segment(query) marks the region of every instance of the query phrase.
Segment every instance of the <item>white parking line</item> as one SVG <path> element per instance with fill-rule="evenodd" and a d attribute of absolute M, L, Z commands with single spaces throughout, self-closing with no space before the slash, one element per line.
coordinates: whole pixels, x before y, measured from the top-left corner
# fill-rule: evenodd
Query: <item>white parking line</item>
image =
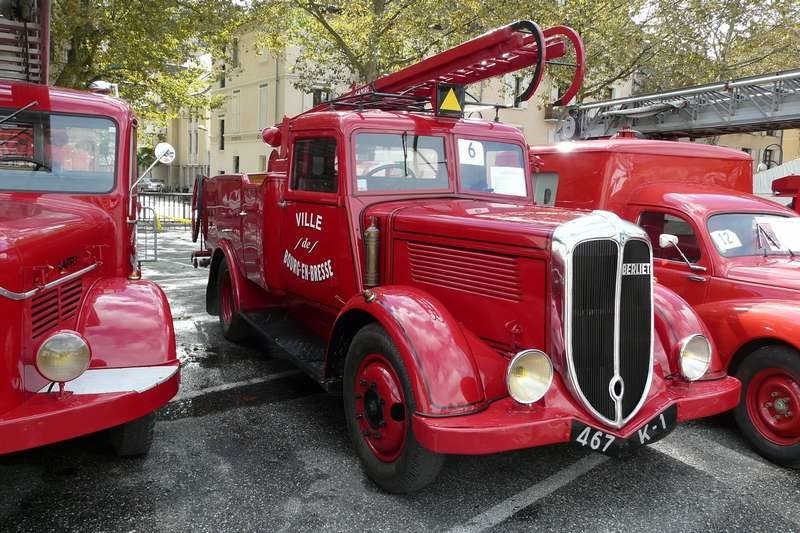
<path fill-rule="evenodd" d="M 596 454 L 592 454 L 581 459 L 540 482 L 533 485 L 527 489 L 512 496 L 473 518 L 466 523 L 456 526 L 449 530 L 449 533 L 477 533 L 488 529 L 501 523 L 523 508 L 527 507 L 567 485 L 609 459 L 608 457 Z"/>
<path fill-rule="evenodd" d="M 265 376 L 237 382 L 233 382 L 205 388 L 178 394 L 170 403 L 198 398 L 206 395 L 257 384 L 265 383 L 297 375 L 303 371 L 296 369 L 286 371 Z"/>
<path fill-rule="evenodd" d="M 772 493 L 784 496 L 797 491 L 798 478 L 796 473 L 739 452 L 698 434 L 696 429 L 679 428 L 665 440 L 652 444 L 651 448 L 696 469 L 726 485 L 746 498 L 756 499 L 763 505 L 784 519 L 800 527 L 800 508 L 796 505 L 785 505 L 783 498 L 776 500 L 760 498 L 756 494 Z M 754 482 L 761 486 L 765 486 L 769 489 L 754 491 L 752 486 Z"/>

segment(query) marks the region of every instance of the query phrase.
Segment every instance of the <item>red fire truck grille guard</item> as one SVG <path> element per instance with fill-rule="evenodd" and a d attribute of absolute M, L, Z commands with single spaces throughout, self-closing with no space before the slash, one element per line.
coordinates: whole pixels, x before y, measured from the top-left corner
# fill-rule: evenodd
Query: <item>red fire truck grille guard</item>
<path fill-rule="evenodd" d="M 39 293 L 32 299 L 30 312 L 31 324 L 31 334 L 34 340 L 57 328 L 65 322 L 75 317 L 77 313 L 83 293 L 83 280 L 79 278 L 58 287 Z"/>

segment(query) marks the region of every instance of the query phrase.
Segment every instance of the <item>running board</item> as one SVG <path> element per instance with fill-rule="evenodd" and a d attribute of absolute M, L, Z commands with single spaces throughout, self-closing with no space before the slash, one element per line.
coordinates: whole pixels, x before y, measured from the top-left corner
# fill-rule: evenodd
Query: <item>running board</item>
<path fill-rule="evenodd" d="M 318 383 L 329 393 L 339 393 L 341 389 L 341 378 L 326 378 L 324 373 L 325 365 L 326 346 L 323 340 L 308 331 L 304 326 L 282 313 L 278 317 L 274 312 L 252 313 L 241 313 L 242 318 L 251 326 L 253 330 L 265 340 L 275 344 L 285 352 L 287 359 L 293 362 Z"/>

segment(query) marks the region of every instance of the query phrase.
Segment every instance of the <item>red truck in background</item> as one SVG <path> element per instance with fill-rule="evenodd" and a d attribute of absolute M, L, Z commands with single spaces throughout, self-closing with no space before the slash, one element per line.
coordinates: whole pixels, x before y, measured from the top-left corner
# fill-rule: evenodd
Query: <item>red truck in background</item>
<path fill-rule="evenodd" d="M 251 330 L 282 347 L 288 356 L 329 391 L 342 393 L 348 431 L 368 476 L 388 492 L 411 492 L 435 480 L 446 454 L 485 454 L 565 442 L 612 455 L 660 439 L 678 422 L 724 412 L 738 403 L 740 383 L 727 375 L 701 321 L 682 299 L 652 280 L 651 244 L 644 231 L 612 214 L 534 206 L 526 141 L 520 130 L 503 124 L 462 119 L 463 85 L 531 66 L 536 72 L 523 98 L 533 95 L 545 62 L 563 56 L 569 43 L 577 50 L 578 72 L 563 99 L 568 101 L 579 85 L 583 58 L 581 40 L 567 27 L 540 30 L 533 22 L 522 21 L 493 31 L 263 131 L 264 140 L 273 148 L 267 173 L 225 175 L 196 182 L 193 235 L 204 242 L 193 261 L 210 268 L 206 299 L 208 313 L 217 314 L 226 337 L 239 340 Z"/>
<path fill-rule="evenodd" d="M 136 244 L 137 212 L 133 195 L 137 173 L 136 138 L 137 122 L 129 106 L 117 99 L 87 92 L 53 88 L 46 85 L 47 54 L 36 50 L 17 51 L 34 57 L 2 65 L 3 76 L 38 82 L 0 80 L 0 316 L 0 453 L 9 453 L 108 429 L 111 442 L 120 455 L 139 455 L 148 452 L 152 437 L 155 410 L 176 394 L 180 377 L 172 320 L 167 298 L 155 284 L 141 280 Z M 12 32 L 34 32 L 29 37 L 15 42 L 40 43 L 42 51 L 47 49 L 48 1 L 23 4 L 34 9 L 15 19 L 0 19 L 5 60 L 13 45 L 3 41 Z M 162 145 L 157 151 L 161 162 L 170 160 L 170 146 Z"/>
<path fill-rule="evenodd" d="M 613 139 L 530 147 L 537 166 L 533 185 L 538 202 L 569 208 L 609 210 L 642 227 L 655 245 L 652 256 L 657 280 L 683 297 L 702 318 L 712 335 L 726 370 L 740 379 L 743 385 L 742 398 L 734 413 L 739 427 L 754 449 L 766 458 L 786 466 L 800 467 L 800 291 L 800 218 L 794 212 L 774 202 L 752 195 L 752 158 L 737 150 L 698 144 L 633 139 L 625 132 Z"/>

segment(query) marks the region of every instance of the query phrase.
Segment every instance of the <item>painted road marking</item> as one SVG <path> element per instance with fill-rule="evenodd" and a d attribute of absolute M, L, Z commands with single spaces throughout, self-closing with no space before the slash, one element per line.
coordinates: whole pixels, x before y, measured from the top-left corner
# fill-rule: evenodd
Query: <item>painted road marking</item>
<path fill-rule="evenodd" d="M 242 381 L 228 383 L 196 390 L 179 393 L 170 403 L 178 402 L 182 401 L 189 400 L 207 395 L 253 385 L 270 382 L 297 375 L 303 372 L 298 369 L 294 369 L 265 376 Z"/>
<path fill-rule="evenodd" d="M 785 495 L 796 487 L 797 477 L 795 473 L 737 451 L 697 434 L 697 429 L 683 428 L 668 438 L 652 445 L 652 449 L 696 469 L 728 486 L 735 492 L 748 499 L 754 499 L 784 519 L 800 527 L 800 508 L 795 505 L 785 505 L 757 496 L 765 491 L 753 491 L 751 485 L 753 479 L 761 485 L 773 485 L 766 493 L 774 492 Z"/>
<path fill-rule="evenodd" d="M 557 490 L 567 485 L 609 459 L 607 456 L 593 454 L 583 458 L 536 484 L 506 499 L 484 512 L 476 516 L 464 524 L 456 526 L 450 529 L 450 533 L 476 533 L 486 530 L 503 522 L 519 511 L 548 496 Z"/>

